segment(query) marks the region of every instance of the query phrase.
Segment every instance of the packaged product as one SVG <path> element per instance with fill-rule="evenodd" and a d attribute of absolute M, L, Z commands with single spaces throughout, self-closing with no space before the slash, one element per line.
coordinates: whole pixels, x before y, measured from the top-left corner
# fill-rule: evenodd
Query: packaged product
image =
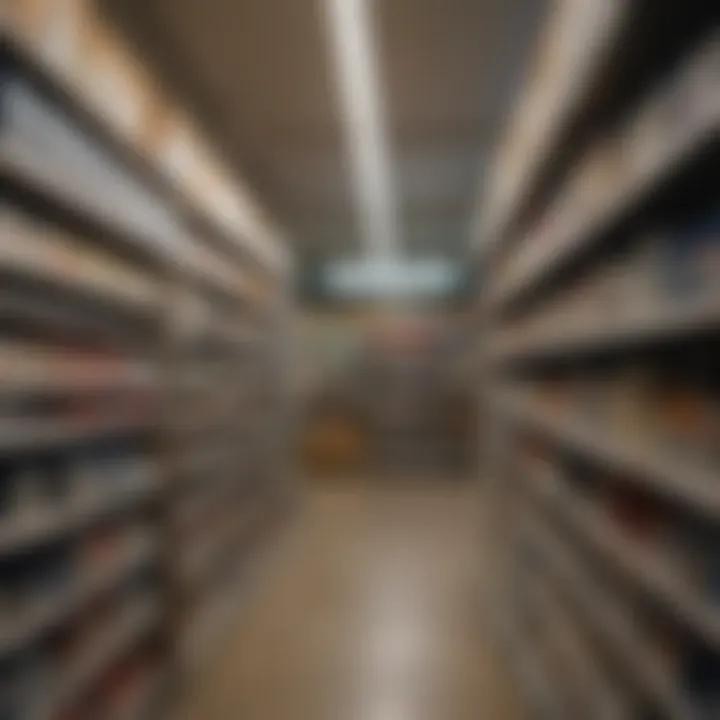
<path fill-rule="evenodd" d="M 687 221 L 683 224 L 669 227 L 658 237 L 660 278 L 659 286 L 662 296 L 671 302 L 696 301 L 720 295 L 720 284 L 717 280 L 720 276 L 720 212 L 715 211 Z"/>
<path fill-rule="evenodd" d="M 661 411 L 661 419 L 665 430 L 663 440 L 668 448 L 679 457 L 691 462 L 701 460 L 706 444 L 705 435 L 709 430 L 708 406 L 703 396 L 685 382 L 678 380 L 668 382 L 658 398 Z"/>
<path fill-rule="evenodd" d="M 651 444 L 656 435 L 655 420 L 648 412 L 649 398 L 653 394 L 654 380 L 647 367 L 641 366 L 631 367 L 610 375 L 606 388 L 608 413 L 607 418 L 607 430 L 615 437 L 632 446 L 641 447 Z"/>

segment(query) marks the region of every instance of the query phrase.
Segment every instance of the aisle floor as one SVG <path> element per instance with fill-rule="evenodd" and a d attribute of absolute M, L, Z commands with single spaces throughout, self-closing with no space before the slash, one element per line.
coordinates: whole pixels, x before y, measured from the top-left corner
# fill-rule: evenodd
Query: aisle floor
<path fill-rule="evenodd" d="M 182 720 L 490 720 L 515 720 L 520 717 L 513 690 L 481 609 L 480 593 L 482 582 L 492 582 L 479 570 L 477 501 L 469 487 L 384 490 L 362 486 L 313 492 L 303 503 L 297 519 L 267 556 L 265 563 L 238 609 L 238 620 L 200 673 L 196 687 L 190 690 Z"/>

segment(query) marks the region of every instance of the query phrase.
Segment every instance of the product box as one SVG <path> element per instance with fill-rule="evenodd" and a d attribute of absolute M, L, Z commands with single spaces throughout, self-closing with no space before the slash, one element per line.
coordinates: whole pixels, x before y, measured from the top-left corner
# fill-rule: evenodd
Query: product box
<path fill-rule="evenodd" d="M 675 303 L 697 300 L 718 295 L 718 285 L 717 280 L 720 269 L 720 214 L 716 211 L 690 220 L 680 226 L 669 228 L 661 237 L 659 250 L 661 258 L 661 277 L 660 286 L 664 296 Z"/>

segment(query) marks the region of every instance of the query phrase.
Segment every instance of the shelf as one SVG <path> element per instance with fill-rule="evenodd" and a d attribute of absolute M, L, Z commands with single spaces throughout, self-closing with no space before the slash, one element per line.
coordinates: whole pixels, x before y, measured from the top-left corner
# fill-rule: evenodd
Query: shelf
<path fill-rule="evenodd" d="M 572 678 L 575 682 L 572 692 L 579 688 L 588 696 L 582 702 L 583 718 L 588 710 L 588 703 L 592 709 L 591 717 L 618 720 L 633 720 L 629 710 L 618 696 L 609 679 L 606 670 L 600 666 L 586 642 L 579 633 L 577 628 L 573 631 L 569 617 L 573 617 L 561 603 L 556 589 L 549 587 L 550 583 L 545 581 L 545 586 L 533 585 L 531 603 L 543 616 L 543 627 L 549 627 L 557 646 L 574 674 Z"/>
<path fill-rule="evenodd" d="M 244 388 L 239 391 L 230 387 L 221 399 L 209 405 L 197 400 L 188 404 L 192 411 L 193 415 L 179 420 L 174 426 L 179 435 L 183 439 L 202 442 L 206 438 L 212 439 L 216 432 L 228 429 L 236 429 L 240 431 L 243 427 L 239 419 L 240 411 L 249 408 L 249 404 L 245 400 L 247 393 Z"/>
<path fill-rule="evenodd" d="M 71 590 L 40 598 L 38 602 L 29 604 L 19 618 L 7 623 L 7 627 L 0 627 L 0 657 L 8 655 L 28 646 L 46 632 L 62 623 L 93 601 L 113 590 L 131 575 L 147 565 L 155 555 L 155 549 L 150 542 L 138 540 L 127 544 L 126 548 L 95 576 L 84 578 Z"/>
<path fill-rule="evenodd" d="M 148 199 L 142 197 L 141 184 L 128 185 L 122 197 L 119 192 L 125 179 L 136 180 L 134 175 L 126 175 L 109 163 L 113 156 L 99 155 L 96 150 L 106 150 L 104 145 L 94 145 L 87 150 L 88 155 L 68 177 L 66 167 L 73 167 L 71 160 L 73 140 L 63 139 L 69 133 L 62 124 L 50 114 L 48 119 L 42 120 L 35 129 L 51 146 L 54 133 L 61 138 L 53 140 L 60 150 L 37 148 L 32 134 L 22 128 L 20 118 L 0 135 L 0 179 L 8 186 L 17 189 L 26 204 L 46 204 L 75 222 L 94 230 L 93 235 L 113 239 L 115 248 L 157 266 L 169 268 L 178 266 L 202 278 L 219 292 L 225 293 L 235 302 L 248 300 L 247 294 L 233 289 L 238 282 L 227 283 L 233 263 L 210 254 L 185 234 L 175 204 L 167 198 L 155 205 Z M 42 99 L 24 101 L 39 117 L 49 112 Z M 111 195 L 100 189 L 117 185 Z M 140 198 L 144 201 L 144 207 L 136 207 Z M 97 181 L 88 183 L 95 175 Z M 209 272 L 214 266 L 216 273 Z"/>
<path fill-rule="evenodd" d="M 53 177 L 47 173 L 43 167 L 43 158 L 32 158 L 19 149 L 0 141 L 0 181 L 19 188 L 25 195 L 50 205 L 74 220 L 97 230 L 94 235 L 102 237 L 111 237 L 121 240 L 119 246 L 153 264 L 170 267 L 179 259 L 156 241 L 148 238 L 145 233 L 108 215 L 92 201 L 67 184 L 67 178 Z"/>
<path fill-rule="evenodd" d="M 182 557 L 180 561 L 179 574 L 187 585 L 194 588 L 204 585 L 206 578 L 211 575 L 218 563 L 232 547 L 239 545 L 242 538 L 251 531 L 253 526 L 252 522 L 258 512 L 251 507 L 244 507 L 218 529 L 214 528 L 212 534 L 206 537 Z"/>
<path fill-rule="evenodd" d="M 517 677 L 528 707 L 541 716 L 561 720 L 567 716 L 547 676 L 545 667 L 532 644 L 527 642 L 526 637 L 521 637 L 511 616 L 511 611 L 506 604 L 501 605 L 499 597 L 486 600 L 488 611 L 492 617 L 494 629 L 498 639 L 500 648 L 509 661 L 510 668 Z"/>
<path fill-rule="evenodd" d="M 24 345 L 4 343 L 0 350 L 0 397 L 24 395 L 43 395 L 77 393 L 82 394 L 96 392 L 152 390 L 157 379 L 149 366 L 140 363 L 101 357 L 97 359 L 89 353 L 74 356 L 67 352 L 41 351 Z"/>
<path fill-rule="evenodd" d="M 107 437 L 133 435 L 146 432 L 153 427 L 154 423 L 152 419 L 117 419 L 95 418 L 78 420 L 40 419 L 6 420 L 0 421 L 0 455 L 18 455 L 30 452 L 50 449 L 82 442 L 93 442 Z"/>
<path fill-rule="evenodd" d="M 15 378 L 4 379 L 0 384 L 0 397 L 5 399 L 11 396 L 65 395 L 74 394 L 79 396 L 95 393 L 135 392 L 149 389 L 151 383 L 150 379 L 130 370 L 128 372 L 120 373 L 113 377 L 99 373 L 94 378 L 91 372 L 84 378 L 71 372 L 51 374 L 38 374 L 34 377 L 23 373 L 17 373 Z"/>
<path fill-rule="evenodd" d="M 657 600 L 685 626 L 690 629 L 705 641 L 720 648 L 720 616 L 714 603 L 703 598 L 700 593 L 689 586 L 689 579 L 684 581 L 674 569 L 660 557 L 628 541 L 586 501 L 574 496 L 562 483 L 550 468 L 544 468 L 541 473 L 532 472 L 529 485 L 548 505 L 560 515 L 565 523 L 623 576 L 633 584 L 640 587 L 653 598 Z"/>
<path fill-rule="evenodd" d="M 84 342 L 104 342 L 105 346 L 123 350 L 144 348 L 153 338 L 157 338 L 160 329 L 159 317 L 150 316 L 126 318 L 120 315 L 110 315 L 103 311 L 98 298 L 95 308 L 83 313 L 55 299 L 30 294 L 8 293 L 8 288 L 4 287 L 0 289 L 0 324 L 9 330 L 21 328 L 23 336 L 44 337 L 51 343 L 61 339 Z"/>
<path fill-rule="evenodd" d="M 172 470 L 173 475 L 177 478 L 180 485 L 184 488 L 194 487 L 206 483 L 208 474 L 229 469 L 230 466 L 239 466 L 243 447 L 234 447 L 229 450 L 218 451 L 215 446 L 210 447 L 203 447 L 198 450 L 193 448 L 186 449 L 183 453 L 179 455 L 177 464 Z"/>
<path fill-rule="evenodd" d="M 164 680 L 161 673 L 151 675 L 143 681 L 141 685 L 125 705 L 112 714 L 107 720 L 152 720 L 155 716 L 150 714 L 159 699 L 160 693 Z"/>
<path fill-rule="evenodd" d="M 229 564 L 222 575 L 213 577 L 211 582 L 206 581 L 201 593 L 195 595 L 196 602 L 181 631 L 180 648 L 181 657 L 190 668 L 196 667 L 218 643 L 219 637 L 236 616 L 242 594 L 247 584 L 261 568 L 258 561 L 262 551 L 249 552 L 251 546 L 264 532 L 268 516 L 267 507 L 259 508 L 247 508 L 247 514 L 242 523 L 237 541 L 247 540 L 246 544 L 238 550 L 237 561 Z"/>
<path fill-rule="evenodd" d="M 225 527 L 220 531 L 214 530 L 211 538 L 203 541 L 185 556 L 180 561 L 179 577 L 191 593 L 204 587 L 207 577 L 211 576 L 218 562 L 233 544 L 239 534 L 230 527 Z"/>
<path fill-rule="evenodd" d="M 178 498 L 177 504 L 173 509 L 173 518 L 181 526 L 195 515 L 209 510 L 222 504 L 227 500 L 241 494 L 246 488 L 248 481 L 242 477 L 238 469 L 239 462 L 229 473 L 221 469 L 212 477 L 200 474 L 193 477 L 192 482 L 182 487 L 183 493 Z"/>
<path fill-rule="evenodd" d="M 497 340 L 498 348 L 490 354 L 490 362 L 498 365 L 535 359 L 604 351 L 653 343 L 681 340 L 693 335 L 720 329 L 720 297 L 713 297 L 677 306 L 662 307 L 658 305 L 645 313 L 634 315 L 632 307 L 625 313 L 589 315 L 564 326 L 558 323 L 558 328 L 552 331 L 528 332 L 524 338 L 502 337 L 502 332 Z"/>
<path fill-rule="evenodd" d="M 631 481 L 651 491 L 681 502 L 689 508 L 704 516 L 716 519 L 720 516 L 720 485 L 717 480 L 717 473 L 711 469 L 693 465 L 672 457 L 663 446 L 642 447 L 619 436 L 615 437 L 601 427 L 596 427 L 579 417 L 560 418 L 558 411 L 551 408 L 546 410 L 536 403 L 510 400 L 500 402 L 499 409 L 509 416 L 539 432 L 572 451 L 587 455 L 632 475 Z"/>
<path fill-rule="evenodd" d="M 159 481 L 144 477 L 140 482 L 128 483 L 127 487 L 109 492 L 87 493 L 71 502 L 68 508 L 49 507 L 33 512 L 26 511 L 16 516 L 11 520 L 4 520 L 0 525 L 0 557 L 18 553 L 48 542 L 52 542 L 58 538 L 76 532 L 101 517 L 128 509 L 151 498 L 161 487 Z"/>
<path fill-rule="evenodd" d="M 149 191 L 158 198 L 159 203 L 181 216 L 189 223 L 202 230 L 202 235 L 242 263 L 247 260 L 266 271 L 271 269 L 266 260 L 250 249 L 247 245 L 237 241 L 179 187 L 177 183 L 136 149 L 93 110 L 74 87 L 20 39 L 7 32 L 0 39 L 0 57 L 44 96 L 48 98 L 77 124 L 82 132 L 122 164 L 129 175 L 139 179 Z M 167 258 L 164 254 L 158 256 L 153 249 L 156 259 L 166 262 Z"/>
<path fill-rule="evenodd" d="M 241 308 L 258 310 L 266 304 L 258 292 L 253 278 L 245 268 L 240 267 L 217 254 L 213 249 L 196 246 L 193 250 L 188 271 L 189 278 L 204 295 L 210 294 L 215 300 Z"/>
<path fill-rule="evenodd" d="M 55 302 L 69 300 L 75 305 L 95 313 L 99 310 L 110 310 L 128 315 L 159 318 L 161 309 L 160 298 L 160 283 L 133 269 L 130 263 L 121 261 L 109 251 L 91 249 L 83 236 L 59 230 L 48 223 L 33 222 L 20 213 L 6 209 L 0 214 L 0 230 L 2 234 L 0 245 L 0 271 L 5 288 L 3 294 L 7 296 L 13 292 L 17 295 L 41 295 Z"/>
<path fill-rule="evenodd" d="M 595 631 L 609 647 L 619 662 L 623 664 L 634 681 L 662 712 L 664 717 L 683 720 L 693 717 L 692 709 L 683 698 L 675 682 L 638 633 L 634 620 L 607 593 L 602 591 L 558 540 L 539 525 L 533 528 L 534 544 L 541 552 L 552 572 Z"/>
<path fill-rule="evenodd" d="M 220 587 L 213 588 L 213 592 L 202 600 L 200 605 L 195 608 L 181 632 L 180 643 L 180 659 L 191 669 L 196 668 L 207 659 L 208 655 L 231 624 L 236 616 L 244 585 L 239 571 L 225 580 Z"/>
<path fill-rule="evenodd" d="M 257 268 L 264 272 L 270 271 L 274 275 L 273 270 L 261 259 L 246 245 L 236 241 L 230 233 L 219 225 L 208 213 L 186 200 L 183 209 L 183 213 L 188 223 L 192 227 L 207 241 L 215 248 L 235 258 L 238 263 L 243 264 L 248 260 Z"/>
<path fill-rule="evenodd" d="M 720 614 L 710 586 L 714 531 L 720 522 L 720 484 L 714 447 L 714 385 L 709 374 L 720 336 L 720 294 L 713 285 L 717 215 L 713 210 L 720 150 L 720 105 L 713 90 L 720 79 L 720 39 L 717 4 L 699 1 L 682 7 L 670 0 L 598 4 L 595 26 L 582 38 L 568 30 L 593 0 L 557 9 L 557 36 L 533 69 L 538 80 L 521 103 L 504 163 L 494 167 L 480 228 L 478 256 L 483 268 L 474 315 L 483 346 L 478 362 L 479 398 L 488 432 L 487 472 L 505 487 L 488 511 L 508 521 L 495 529 L 503 588 L 499 598 L 521 650 L 539 653 L 562 708 L 540 707 L 539 717 L 582 716 L 630 720 L 637 716 L 684 720 L 713 712 L 701 696 L 718 677 L 705 655 L 720 653 Z M 562 60 L 574 49 L 579 65 Z M 576 44 L 564 47 L 562 30 Z"/>
<path fill-rule="evenodd" d="M 86 692 L 98 678 L 108 671 L 115 662 L 145 635 L 158 620 L 158 610 L 155 603 L 147 600 L 137 602 L 122 611 L 119 618 L 110 629 L 102 633 L 93 640 L 92 647 L 77 661 L 66 667 L 62 673 L 57 686 L 46 703 L 39 712 L 33 715 L 33 720 L 50 720 L 60 711 L 68 708 Z"/>
<path fill-rule="evenodd" d="M 150 163 L 93 110 L 89 109 L 87 104 L 70 82 L 66 80 L 34 51 L 26 46 L 22 40 L 11 33 L 5 32 L 0 40 L 0 52 L 4 61 L 14 68 L 43 95 L 64 111 L 79 127 L 81 131 L 89 136 L 125 166 L 129 173 L 140 178 L 151 189 L 169 202 L 177 202 L 177 191 L 163 173 Z"/>
<path fill-rule="evenodd" d="M 163 711 L 158 683 L 173 681 L 184 650 L 209 646 L 237 612 L 238 593 L 268 504 L 277 498 L 270 458 L 265 468 L 248 452 L 264 441 L 254 430 L 274 408 L 246 396 L 278 378 L 266 339 L 281 333 L 275 300 L 289 277 L 264 216 L 246 233 L 236 232 L 212 202 L 162 170 L 160 162 L 124 136 L 79 87 L 18 37 L 2 35 L 0 49 L 4 72 L 0 102 L 0 186 L 5 202 L 0 212 L 0 321 L 6 336 L 0 352 L 0 401 L 5 401 L 0 426 L 0 459 L 6 467 L 7 496 L 0 519 L 0 560 L 10 572 L 22 572 L 22 600 L 5 608 L 0 629 L 0 659 L 13 665 L 31 652 L 33 663 L 19 663 L 10 694 L 24 720 L 54 720 L 79 710 L 111 720 L 141 720 Z M 50 483 L 43 464 L 58 459 L 63 478 L 54 498 L 38 496 L 24 470 Z M 209 527 L 196 522 L 195 533 L 183 546 L 173 515 L 180 501 L 190 522 L 211 519 Z M 45 559 L 52 566 L 57 552 L 69 571 L 62 584 L 42 585 Z M 188 367 L 208 391 L 188 399 L 176 378 Z M 127 669 L 133 681 L 120 694 L 112 681 L 113 669 Z M 103 558 L 85 555 L 105 538 L 106 523 L 112 542 Z M 191 618 L 184 613 L 194 598 L 203 600 Z M 71 647 L 54 646 L 67 632 Z M 211 505 L 220 516 L 197 514 Z M 141 666 L 152 670 L 149 677 L 134 672 Z"/>
<path fill-rule="evenodd" d="M 680 137 L 670 138 L 662 156 L 654 158 L 653 164 L 627 176 L 619 181 L 603 204 L 588 216 L 576 217 L 549 241 L 542 236 L 525 240 L 512 263 L 501 275 L 496 287 L 491 290 L 489 304 L 492 312 L 499 312 L 523 298 L 554 273 L 607 236 L 608 232 L 665 185 L 688 169 L 694 160 L 707 154 L 717 140 L 720 127 L 720 109 L 709 102 L 702 109 L 702 114 Z M 720 41 L 714 40 L 706 54 L 708 63 L 713 61 Z M 695 64 L 691 63 L 686 75 L 697 74 Z"/>
<path fill-rule="evenodd" d="M 601 16 L 586 24 L 590 33 L 583 45 L 580 56 L 564 63 L 562 82 L 556 85 L 553 95 L 554 100 L 550 105 L 545 99 L 543 111 L 532 125 L 534 141 L 522 148 L 522 171 L 514 173 L 517 177 L 501 205 L 501 212 L 491 215 L 491 226 L 487 228 L 485 240 L 478 247 L 483 259 L 503 244 L 509 230 L 522 212 L 570 127 L 583 106 L 589 102 L 606 69 L 607 60 L 621 41 L 626 30 L 629 2 L 625 0 L 612 0 L 598 6 Z M 515 110 L 514 124 L 525 123 L 524 131 L 527 137 L 529 120 L 533 112 L 532 101 L 537 102 L 541 77 L 537 77 L 537 86 L 527 87 L 526 101 Z M 545 56 L 552 46 L 568 45 L 566 37 L 562 44 L 560 31 L 575 31 L 573 27 L 554 22 L 555 36 L 548 34 L 545 38 Z M 506 178 L 495 178 L 496 185 L 507 184 Z M 587 12 L 588 4 L 578 6 L 580 12 Z M 512 151 L 515 158 L 521 154 L 519 148 Z M 556 13 L 567 13 L 568 9 L 564 7 Z M 536 129 L 539 124 L 543 131 Z"/>

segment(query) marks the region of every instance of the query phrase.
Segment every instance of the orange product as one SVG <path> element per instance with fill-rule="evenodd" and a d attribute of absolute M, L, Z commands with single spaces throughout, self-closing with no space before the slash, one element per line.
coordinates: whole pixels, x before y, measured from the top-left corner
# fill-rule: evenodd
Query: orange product
<path fill-rule="evenodd" d="M 679 453 L 686 454 L 702 455 L 711 442 L 714 417 L 711 404 L 699 393 L 689 388 L 678 385 L 667 387 L 660 398 L 661 417 L 663 424 L 663 440 L 672 444 Z"/>

